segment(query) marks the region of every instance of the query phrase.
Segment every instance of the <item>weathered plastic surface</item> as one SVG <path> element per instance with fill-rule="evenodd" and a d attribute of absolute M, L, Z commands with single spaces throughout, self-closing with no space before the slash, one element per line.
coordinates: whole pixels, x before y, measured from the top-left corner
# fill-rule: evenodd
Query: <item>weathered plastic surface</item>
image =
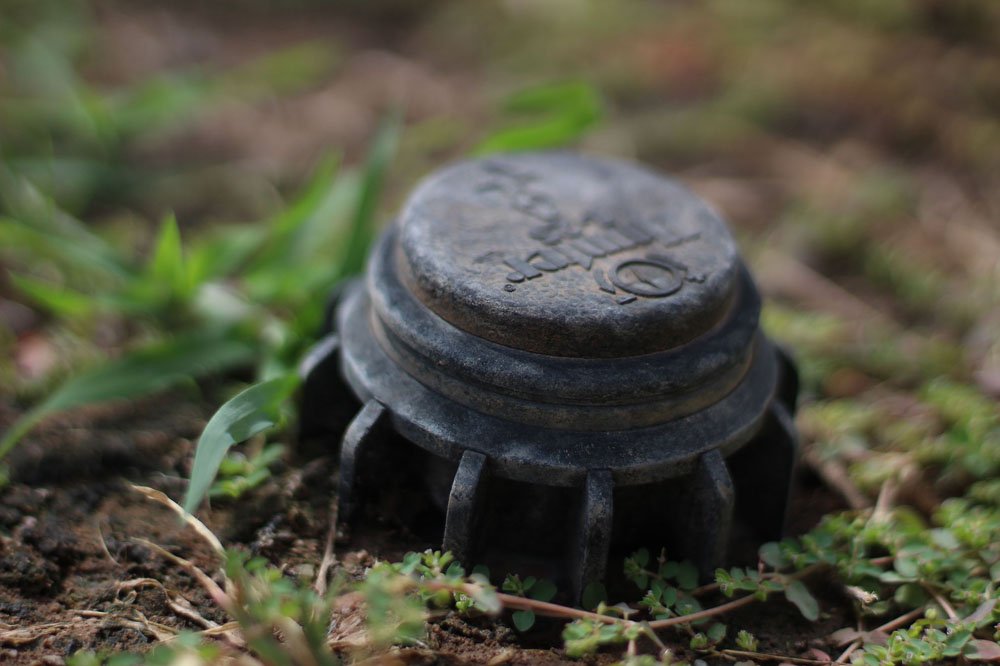
<path fill-rule="evenodd" d="M 588 582 L 602 579 L 611 550 L 665 544 L 673 559 L 691 559 L 707 574 L 724 562 L 734 523 L 762 540 L 780 537 L 796 455 L 796 437 L 791 423 L 796 385 L 794 365 L 758 331 L 759 296 L 725 224 L 703 202 L 675 182 L 627 163 L 563 153 L 534 153 L 456 163 L 432 175 L 414 191 L 398 219 L 376 242 L 365 277 L 341 291 L 330 333 L 306 383 L 303 423 L 341 441 L 340 515 L 355 518 L 365 477 L 365 462 L 392 455 L 388 439 L 402 439 L 418 453 L 429 491 L 444 512 L 443 545 L 470 565 L 496 556 L 546 563 L 579 594 Z M 338 414 L 346 400 L 364 405 L 348 426 Z"/>

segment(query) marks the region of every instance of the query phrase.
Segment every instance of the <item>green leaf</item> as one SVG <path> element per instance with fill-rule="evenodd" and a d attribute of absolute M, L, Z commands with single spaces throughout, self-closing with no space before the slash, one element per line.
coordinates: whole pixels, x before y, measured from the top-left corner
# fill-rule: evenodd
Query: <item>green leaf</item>
<path fill-rule="evenodd" d="M 909 579 L 916 579 L 919 575 L 919 560 L 914 557 L 906 557 L 896 556 L 894 563 L 895 570 L 903 577 Z"/>
<path fill-rule="evenodd" d="M 725 637 L 727 630 L 726 624 L 716 622 L 710 626 L 706 633 L 711 640 L 716 643 L 720 642 Z"/>
<path fill-rule="evenodd" d="M 819 616 L 819 607 L 817 601 L 801 581 L 795 580 L 791 580 L 788 584 L 785 590 L 785 595 L 788 600 L 796 606 L 804 617 L 811 621 L 817 620 Z"/>
<path fill-rule="evenodd" d="M 945 639 L 946 651 L 945 656 L 955 657 L 961 654 L 963 648 L 972 637 L 972 632 L 967 630 L 955 630 Z"/>
<path fill-rule="evenodd" d="M 305 42 L 264 54 L 243 67 L 219 76 L 219 84 L 227 94 L 249 99 L 264 96 L 271 97 L 290 94 L 323 80 L 330 72 L 337 59 L 336 50 L 327 42 Z"/>
<path fill-rule="evenodd" d="M 935 529 L 931 529 L 929 533 L 934 543 L 945 549 L 952 550 L 959 548 L 961 544 L 952 531 L 947 529 L 939 528 Z"/>
<path fill-rule="evenodd" d="M 582 82 L 565 82 L 534 87 L 515 93 L 505 103 L 506 110 L 521 115 L 535 115 L 532 119 L 498 131 L 484 139 L 473 152 L 479 154 L 562 147 L 576 141 L 601 120 L 603 115 L 603 102 L 599 93 L 593 86 Z"/>
<path fill-rule="evenodd" d="M 582 596 L 582 605 L 585 609 L 590 610 L 597 608 L 599 604 L 607 602 L 607 592 L 603 584 L 599 582 L 592 582 L 585 587 Z"/>
<path fill-rule="evenodd" d="M 6 455 L 16 442 L 44 418 L 52 413 L 85 405 L 106 402 L 111 400 L 135 398 L 157 393 L 189 379 L 250 362 L 255 354 L 254 348 L 246 343 L 226 337 L 199 334 L 181 337 L 134 351 L 104 365 L 79 373 L 71 378 L 45 400 L 25 414 L 8 429 L 0 443 L 0 458 Z"/>
<path fill-rule="evenodd" d="M 906 583 L 897 588 L 894 594 L 894 601 L 901 606 L 905 608 L 916 608 L 924 605 L 927 601 L 927 594 L 923 587 L 917 583 Z"/>
<path fill-rule="evenodd" d="M 660 576 L 664 578 L 676 578 L 679 567 L 679 564 L 674 561 L 665 561 L 660 568 Z"/>
<path fill-rule="evenodd" d="M 521 610 L 512 612 L 512 619 L 517 629 L 522 632 L 528 631 L 535 624 L 535 616 L 533 610 Z"/>
<path fill-rule="evenodd" d="M 360 272 L 365 262 L 368 247 L 374 234 L 374 222 L 385 174 L 395 153 L 401 126 L 401 114 L 396 112 L 388 115 L 380 125 L 365 163 L 359 196 L 346 243 L 338 279 Z"/>
<path fill-rule="evenodd" d="M 16 249 L 21 256 L 49 258 L 56 262 L 62 267 L 70 267 L 98 278 L 127 279 L 133 276 L 123 262 L 112 254 L 110 249 L 63 236 L 59 234 L 11 220 L 0 218 L 0 247 L 8 250 Z"/>
<path fill-rule="evenodd" d="M 9 277 L 17 289 L 30 298 L 36 303 L 58 316 L 69 318 L 84 316 L 91 312 L 94 307 L 94 301 L 91 297 L 56 284 L 10 273 Z"/>
<path fill-rule="evenodd" d="M 776 570 L 779 570 L 789 566 L 790 562 L 786 559 L 781 550 L 780 545 L 776 542 L 770 542 L 762 545 L 759 550 L 760 559 Z"/>
<path fill-rule="evenodd" d="M 0 247 L 17 247 L 11 241 L 27 246 L 52 258 L 95 273 L 123 278 L 132 276 L 132 270 L 117 252 L 83 223 L 60 209 L 52 199 L 38 190 L 33 184 L 13 173 L 0 163 L 0 207 L 6 210 L 14 219 L 0 219 L 0 240 L 4 241 Z"/>
<path fill-rule="evenodd" d="M 250 290 L 255 300 L 288 300 L 288 290 L 302 290 L 301 272 L 289 275 L 288 266 L 300 265 L 315 254 L 343 244 L 341 236 L 345 231 L 335 222 L 355 204 L 359 186 L 356 177 L 351 172 L 338 176 L 338 157 L 330 156 L 320 161 L 307 185 L 286 208 L 266 223 L 266 234 L 256 241 L 262 245 L 242 277 L 248 281 Z M 323 274 L 335 270 L 334 262 L 321 262 Z"/>
<path fill-rule="evenodd" d="M 502 583 L 502 591 L 523 596 L 524 587 L 518 575 L 508 573 L 505 577 Z"/>
<path fill-rule="evenodd" d="M 161 281 L 170 288 L 171 292 L 178 294 L 185 294 L 188 290 L 188 284 L 185 272 L 185 268 L 180 234 L 176 219 L 173 215 L 168 215 L 164 219 L 154 245 L 148 268 L 149 275 L 156 280 Z"/>
<path fill-rule="evenodd" d="M 541 579 L 534 584 L 530 590 L 529 596 L 534 599 L 547 602 L 551 600 L 555 595 L 557 591 L 556 585 L 550 579 Z"/>
<path fill-rule="evenodd" d="M 226 453 L 230 447 L 276 424 L 279 418 L 278 413 L 281 402 L 287 398 L 297 385 L 297 374 L 291 374 L 266 381 L 247 388 L 226 402 L 211 418 L 199 439 L 192 468 L 192 476 L 184 501 L 185 511 L 192 512 L 201 501 L 211 484 Z"/>
<path fill-rule="evenodd" d="M 676 576 L 676 580 L 681 588 L 687 590 L 691 590 L 696 588 L 698 583 L 698 572 L 696 567 L 688 561 L 684 561 L 679 564 Z"/>

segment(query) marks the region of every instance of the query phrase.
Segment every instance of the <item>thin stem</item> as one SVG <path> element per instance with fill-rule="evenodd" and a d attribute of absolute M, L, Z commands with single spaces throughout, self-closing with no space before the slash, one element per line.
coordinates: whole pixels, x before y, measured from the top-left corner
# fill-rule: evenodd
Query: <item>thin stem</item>
<path fill-rule="evenodd" d="M 856 640 L 848 646 L 840 656 L 836 659 L 834 663 L 837 664 L 846 663 L 849 658 L 862 644 L 862 640 Z"/>
<path fill-rule="evenodd" d="M 651 622 L 650 627 L 656 630 L 682 624 L 687 624 L 702 619 L 722 614 L 751 603 L 758 600 L 754 595 L 748 595 L 727 603 L 708 609 L 694 613 Z M 828 566 L 824 563 L 817 563 L 785 578 L 788 580 L 800 580 Z"/>
<path fill-rule="evenodd" d="M 716 590 L 720 588 L 720 585 L 717 583 L 711 583 L 696 588 L 689 593 L 693 596 L 699 596 L 708 592 Z"/>
<path fill-rule="evenodd" d="M 837 659 L 834 663 L 845 663 L 852 653 L 862 645 L 862 641 L 859 639 L 852 642 Z M 859 633 L 863 632 L 863 625 L 861 619 L 857 618 L 857 630 Z"/>
<path fill-rule="evenodd" d="M 521 610 L 531 610 L 537 614 L 550 617 L 584 619 L 610 624 L 621 622 L 634 622 L 623 618 L 595 613 L 558 604 L 497 592 L 497 598 L 505 608 Z M 653 631 L 679 625 L 688 625 L 698 620 L 723 614 L 754 602 L 758 599 L 751 594 L 720 605 L 694 613 L 650 622 L 646 625 Z M 447 589 L 473 596 L 479 589 L 470 584 L 450 584 L 437 581 L 426 581 L 422 583 L 432 589 Z M 806 577 L 827 565 L 821 563 L 817 563 L 791 576 L 787 576 L 787 580 L 798 580 Z"/>
<path fill-rule="evenodd" d="M 784 656 L 765 653 L 754 652 L 738 650 L 725 649 L 720 651 L 720 654 L 724 655 L 764 660 L 779 661 L 791 663 L 812 665 L 819 666 L 829 666 L 830 662 L 822 660 Z"/>
<path fill-rule="evenodd" d="M 518 596 L 505 593 L 497 592 L 496 597 L 505 608 L 520 610 L 531 610 L 538 615 L 561 618 L 588 619 L 610 624 L 626 621 L 618 617 L 605 615 L 561 605 Z M 422 585 L 434 590 L 446 590 L 457 591 L 472 597 L 481 589 L 471 584 L 463 583 L 451 584 L 438 581 L 414 581 L 414 585 Z"/>
<path fill-rule="evenodd" d="M 749 604 L 757 600 L 754 596 L 749 595 L 724 604 L 691 614 L 654 621 L 649 623 L 650 628 L 654 630 L 662 629 L 681 624 L 689 624 L 698 620 L 719 615 Z"/>
<path fill-rule="evenodd" d="M 503 593 L 497 593 L 497 597 L 504 607 L 522 610 L 531 610 L 540 615 L 551 617 L 557 617 L 583 619 L 589 619 L 610 624 L 627 621 L 619 617 L 605 615 L 552 603 Z"/>
<path fill-rule="evenodd" d="M 329 570 L 332 565 L 336 563 L 336 557 L 334 548 L 339 510 L 339 502 L 335 499 L 331 505 L 330 512 L 329 527 L 323 555 L 321 562 L 314 584 L 314 590 L 320 597 L 324 596 L 327 590 L 327 579 Z"/>
<path fill-rule="evenodd" d="M 949 603 L 931 586 L 927 584 L 923 584 L 922 586 L 934 599 L 942 608 L 951 620 L 954 621 L 960 619 Z"/>
<path fill-rule="evenodd" d="M 925 613 L 926 607 L 921 607 L 882 625 L 877 628 L 873 631 L 890 632 L 907 624 L 911 621 L 921 616 Z"/>
<path fill-rule="evenodd" d="M 643 629 L 643 634 L 647 636 L 650 640 L 654 642 L 660 650 L 660 655 L 661 657 L 669 650 L 663 642 L 651 627 L 650 627 L 648 622 L 644 621 L 640 623 Z"/>
<path fill-rule="evenodd" d="M 882 625 L 874 630 L 876 632 L 890 632 L 906 624 L 924 614 L 925 608 L 921 607 Z M 833 662 L 836 664 L 846 663 L 850 656 L 863 645 L 863 640 L 859 639 L 851 643 L 838 658 Z"/>

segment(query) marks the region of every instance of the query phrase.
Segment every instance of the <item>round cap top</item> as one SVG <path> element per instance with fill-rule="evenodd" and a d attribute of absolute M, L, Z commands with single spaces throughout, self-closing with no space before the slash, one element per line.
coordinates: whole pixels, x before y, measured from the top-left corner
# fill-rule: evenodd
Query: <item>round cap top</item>
<path fill-rule="evenodd" d="M 562 357 L 599 358 L 633 356 L 675 348 L 708 331 L 725 316 L 737 285 L 740 263 L 736 246 L 724 222 L 698 198 L 674 181 L 627 163 L 565 153 L 525 153 L 461 162 L 445 168 L 425 180 L 410 196 L 399 219 L 399 246 L 396 256 L 400 276 L 421 302 L 451 324 L 486 340 L 522 350 Z"/>

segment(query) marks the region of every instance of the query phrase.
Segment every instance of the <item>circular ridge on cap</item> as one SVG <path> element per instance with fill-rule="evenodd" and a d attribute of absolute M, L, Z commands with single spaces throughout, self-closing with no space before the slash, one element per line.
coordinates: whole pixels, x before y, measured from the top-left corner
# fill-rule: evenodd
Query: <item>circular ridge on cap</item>
<path fill-rule="evenodd" d="M 683 345 L 714 327 L 727 313 L 737 287 L 740 264 L 737 247 L 724 222 L 704 202 L 676 182 L 645 169 L 609 159 L 555 152 L 496 156 L 454 163 L 420 184 L 407 201 L 399 219 L 399 247 L 395 258 L 402 279 L 424 305 L 454 326 L 486 340 L 525 351 L 561 357 L 611 358 L 652 353 Z"/>

